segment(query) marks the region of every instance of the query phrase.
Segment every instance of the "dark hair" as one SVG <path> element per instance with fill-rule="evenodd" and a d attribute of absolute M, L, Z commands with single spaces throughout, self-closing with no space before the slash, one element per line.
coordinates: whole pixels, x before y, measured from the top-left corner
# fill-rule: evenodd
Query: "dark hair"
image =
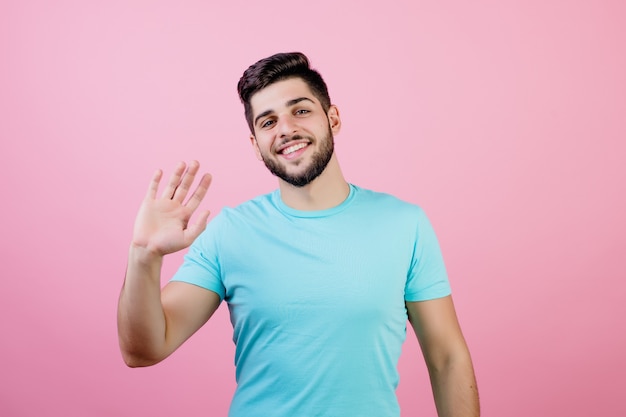
<path fill-rule="evenodd" d="M 239 96 L 244 106 L 245 116 L 251 132 L 254 133 L 253 118 L 250 100 L 254 94 L 272 84 L 281 81 L 291 78 L 301 78 L 308 86 L 313 94 L 320 102 L 326 113 L 330 107 L 331 103 L 326 84 L 320 74 L 315 70 L 311 68 L 308 58 L 302 53 L 298 52 L 291 53 L 279 53 L 260 60 L 248 68 L 243 74 L 237 85 Z"/>

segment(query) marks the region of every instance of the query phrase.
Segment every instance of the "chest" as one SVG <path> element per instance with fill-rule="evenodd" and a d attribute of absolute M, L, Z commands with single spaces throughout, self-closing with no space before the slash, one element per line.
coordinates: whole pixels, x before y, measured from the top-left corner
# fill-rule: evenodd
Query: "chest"
<path fill-rule="evenodd" d="M 404 315 L 404 291 L 412 254 L 412 241 L 410 233 L 404 230 L 392 230 L 383 222 L 353 224 L 349 219 L 344 222 L 292 222 L 277 228 L 271 228 L 260 222 L 241 229 L 235 244 L 222 248 L 228 252 L 222 270 L 226 296 L 234 320 L 263 320 L 265 326 L 286 326 L 289 322 L 300 323 L 308 320 L 308 316 L 322 315 L 335 318 L 334 322 L 349 323 L 355 320 L 384 320 L 387 315 Z"/>

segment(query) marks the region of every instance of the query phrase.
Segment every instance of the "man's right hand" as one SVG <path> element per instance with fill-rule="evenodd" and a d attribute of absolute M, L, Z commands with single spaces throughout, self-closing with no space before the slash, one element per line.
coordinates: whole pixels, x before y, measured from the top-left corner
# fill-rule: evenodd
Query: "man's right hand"
<path fill-rule="evenodd" d="M 178 282 L 169 282 L 161 292 L 160 278 L 163 256 L 188 247 L 206 227 L 209 211 L 199 213 L 197 222 L 189 224 L 190 219 L 205 195 L 211 182 L 210 175 L 204 174 L 189 199 L 185 202 L 199 168 L 198 161 L 192 161 L 188 167 L 182 162 L 177 166 L 160 197 L 156 197 L 163 172 L 159 169 L 153 177 L 136 219 L 125 279 L 118 303 L 118 333 L 122 356 L 128 366 L 148 366 L 159 362 L 169 355 L 208 320 L 220 304 L 220 297 L 215 293 L 196 286 Z"/>
<path fill-rule="evenodd" d="M 199 168 L 199 162 L 191 161 L 188 168 L 184 162 L 180 162 L 171 176 L 160 197 L 157 196 L 160 181 L 163 174 L 161 170 L 156 171 L 151 181 L 146 195 L 142 203 L 135 221 L 132 243 L 133 247 L 141 250 L 147 254 L 159 257 L 181 250 L 189 246 L 199 235 L 205 229 L 210 212 L 202 211 L 195 223 L 189 224 L 190 218 L 203 199 L 211 182 L 210 174 L 204 174 L 190 198 L 185 202 Z"/>

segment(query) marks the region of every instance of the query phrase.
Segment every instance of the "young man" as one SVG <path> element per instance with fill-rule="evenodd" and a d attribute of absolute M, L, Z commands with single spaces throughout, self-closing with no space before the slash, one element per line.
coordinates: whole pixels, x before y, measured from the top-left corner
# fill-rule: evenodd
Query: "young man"
<path fill-rule="evenodd" d="M 160 197 L 156 197 L 162 171 L 155 173 L 136 220 L 125 281 L 119 301 L 118 322 L 120 345 L 124 359 L 129 366 L 149 366 L 166 358 L 211 317 L 223 299 L 227 302 L 234 331 L 237 386 L 229 416 L 287 416 L 380 417 L 401 415 L 395 392 L 398 380 L 397 364 L 409 319 L 418 337 L 428 367 L 439 416 L 479 416 L 476 382 L 470 356 L 456 318 L 445 269 L 435 234 L 420 207 L 347 183 L 342 174 L 334 151 L 333 138 L 342 128 L 338 107 L 332 105 L 324 82 L 302 53 L 278 54 L 256 63 L 246 70 L 237 87 L 251 132 L 250 140 L 257 156 L 278 179 L 279 189 L 232 209 L 226 208 L 206 226 L 209 212 L 201 212 L 196 224 L 187 224 L 209 188 L 210 175 L 204 175 L 186 203 L 199 167 L 198 163 L 179 164 Z M 163 256 L 190 246 L 184 262 L 170 282 L 161 290 L 160 273 Z"/>

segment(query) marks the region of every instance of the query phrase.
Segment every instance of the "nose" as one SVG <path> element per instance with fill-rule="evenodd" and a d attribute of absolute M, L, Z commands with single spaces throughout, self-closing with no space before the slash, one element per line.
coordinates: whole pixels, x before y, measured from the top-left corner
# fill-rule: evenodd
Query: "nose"
<path fill-rule="evenodd" d="M 293 135 L 297 130 L 297 124 L 295 120 L 289 115 L 285 115 L 277 120 L 277 131 L 280 137 L 284 137 Z"/>

